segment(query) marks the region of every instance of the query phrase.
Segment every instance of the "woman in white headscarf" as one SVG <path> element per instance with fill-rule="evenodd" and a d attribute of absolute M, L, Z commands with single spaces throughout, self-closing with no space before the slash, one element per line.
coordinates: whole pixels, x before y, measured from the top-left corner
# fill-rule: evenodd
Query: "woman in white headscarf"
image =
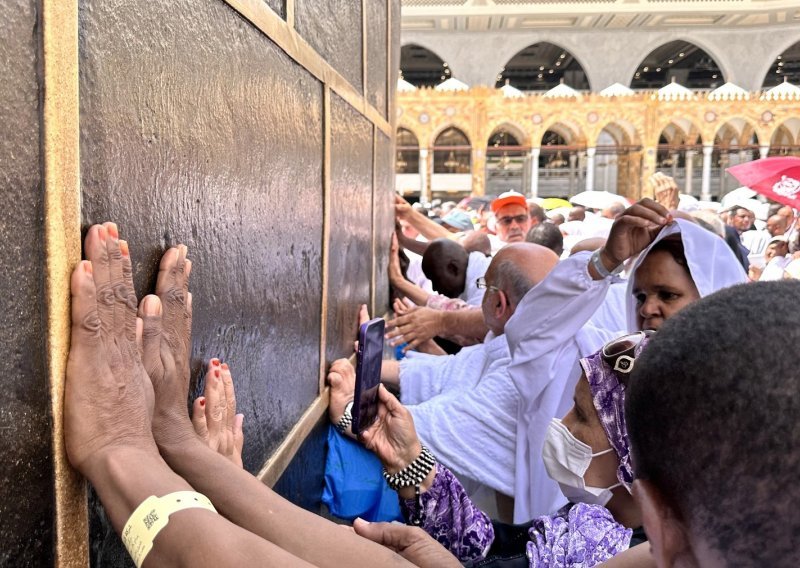
<path fill-rule="evenodd" d="M 611 339 L 625 333 L 642 329 L 657 329 L 663 321 L 693 301 L 722 288 L 746 281 L 746 274 L 724 241 L 691 221 L 673 218 L 665 208 L 651 200 L 644 199 L 631 207 L 615 222 L 605 246 L 593 253 L 582 252 L 562 261 L 547 278 L 524 297 L 505 329 L 512 358 L 509 372 L 520 394 L 517 426 L 515 472 L 515 523 L 556 510 L 566 502 L 557 485 L 547 476 L 541 456 L 547 426 L 552 418 L 564 415 L 572 405 L 572 393 L 580 374 L 578 359 L 596 351 Z M 637 255 L 629 277 L 627 300 L 627 329 L 606 329 L 591 318 L 604 300 L 614 273 L 621 269 L 622 262 Z"/>

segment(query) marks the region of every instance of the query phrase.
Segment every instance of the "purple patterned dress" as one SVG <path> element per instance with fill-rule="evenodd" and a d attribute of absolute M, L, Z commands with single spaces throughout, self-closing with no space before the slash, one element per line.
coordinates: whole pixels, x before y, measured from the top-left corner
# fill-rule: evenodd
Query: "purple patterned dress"
<path fill-rule="evenodd" d="M 556 515 L 539 517 L 533 521 L 526 550 L 531 568 L 589 568 L 605 561 L 629 547 L 632 531 L 617 523 L 609 511 L 601 506 L 580 503 L 563 508 Z M 495 537 L 491 520 L 471 502 L 463 487 L 453 474 L 441 464 L 437 464 L 435 477 L 429 490 L 421 494 L 422 528 L 452 553 L 462 562 L 480 560 L 488 554 Z M 406 519 L 419 516 L 416 500 L 401 500 L 401 509 Z"/>

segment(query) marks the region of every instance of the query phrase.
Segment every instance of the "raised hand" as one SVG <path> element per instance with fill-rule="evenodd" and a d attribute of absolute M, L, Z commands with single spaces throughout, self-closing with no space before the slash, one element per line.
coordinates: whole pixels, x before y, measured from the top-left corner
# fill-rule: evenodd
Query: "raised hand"
<path fill-rule="evenodd" d="M 660 172 L 656 172 L 655 174 L 651 175 L 647 182 L 652 191 L 656 202 L 661 205 L 669 211 L 677 209 L 679 202 L 679 189 L 674 179 Z"/>
<path fill-rule="evenodd" d="M 672 221 L 672 217 L 667 209 L 649 198 L 645 198 L 630 207 L 619 217 L 614 221 L 608 238 L 604 246 L 601 250 L 601 257 L 609 270 L 618 266 L 650 245 L 663 227 Z"/>
<path fill-rule="evenodd" d="M 72 312 L 71 343 L 67 366 L 65 391 L 64 422 L 67 455 L 72 465 L 89 478 L 93 469 L 114 449 L 138 449 L 157 453 L 150 430 L 150 415 L 152 411 L 152 390 L 137 349 L 136 340 L 137 330 L 136 299 L 132 281 L 130 260 L 127 243 L 119 239 L 116 225 L 112 223 L 91 226 L 84 241 L 87 259 L 78 264 L 71 276 Z"/>
<path fill-rule="evenodd" d="M 413 208 L 404 198 L 399 195 L 395 195 L 395 215 L 397 219 L 408 219 L 409 216 L 413 214 Z"/>
<path fill-rule="evenodd" d="M 213 450 L 224 456 L 239 467 L 243 467 L 242 457 L 243 441 L 243 414 L 236 414 L 236 400 L 232 376 L 228 365 L 215 358 L 209 362 L 205 380 L 204 395 L 199 397 L 194 401 L 191 420 L 197 435 Z"/>

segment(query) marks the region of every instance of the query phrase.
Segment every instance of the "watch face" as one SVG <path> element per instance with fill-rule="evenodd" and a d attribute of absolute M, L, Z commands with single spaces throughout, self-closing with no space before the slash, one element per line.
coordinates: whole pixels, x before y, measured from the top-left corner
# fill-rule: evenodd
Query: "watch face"
<path fill-rule="evenodd" d="M 352 409 L 354 402 L 355 401 L 349 401 L 345 407 L 344 412 L 344 416 L 352 417 Z"/>

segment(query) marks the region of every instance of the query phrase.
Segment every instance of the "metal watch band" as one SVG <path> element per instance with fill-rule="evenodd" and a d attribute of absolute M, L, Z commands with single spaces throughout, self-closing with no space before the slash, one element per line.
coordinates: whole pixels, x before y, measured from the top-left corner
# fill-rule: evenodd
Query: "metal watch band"
<path fill-rule="evenodd" d="M 596 249 L 592 254 L 590 258 L 590 262 L 597 272 L 602 278 L 606 278 L 610 276 L 615 276 L 621 273 L 624 267 L 624 263 L 619 265 L 613 271 L 608 271 L 602 261 L 600 255 L 600 249 Z"/>
<path fill-rule="evenodd" d="M 352 417 L 351 410 L 353 405 L 353 401 L 349 401 L 345 407 L 343 416 L 340 419 L 334 426 L 341 434 L 345 434 L 347 430 L 352 424 Z"/>

